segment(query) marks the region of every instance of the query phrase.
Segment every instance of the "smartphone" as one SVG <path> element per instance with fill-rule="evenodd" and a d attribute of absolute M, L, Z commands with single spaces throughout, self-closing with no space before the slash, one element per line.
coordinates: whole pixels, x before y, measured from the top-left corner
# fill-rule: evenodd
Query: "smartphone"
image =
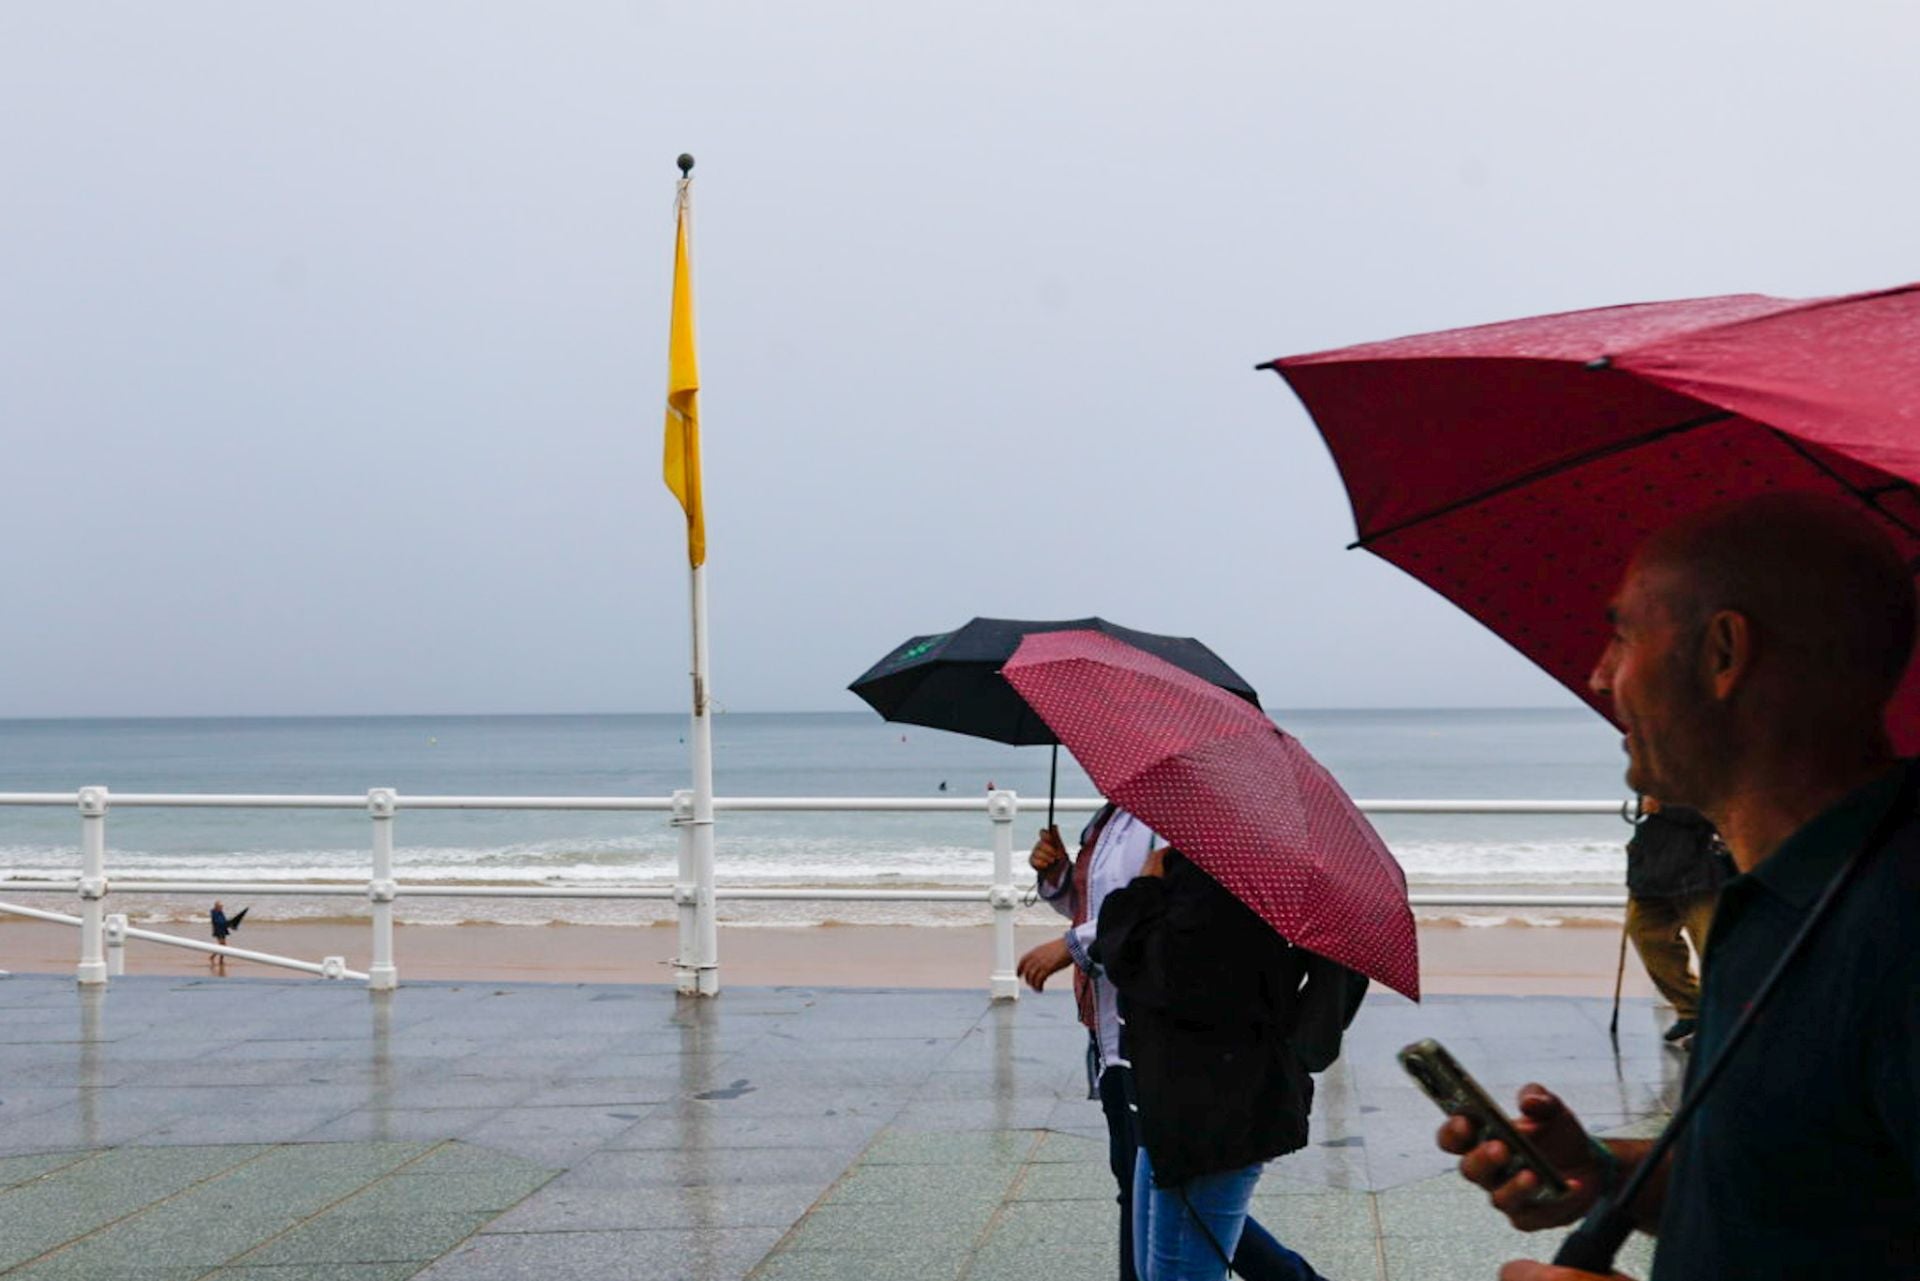
<path fill-rule="evenodd" d="M 1478 1143 L 1496 1139 L 1505 1144 L 1512 1156 L 1506 1171 L 1509 1178 L 1523 1169 L 1532 1171 L 1541 1185 L 1533 1199 L 1537 1202 L 1551 1201 L 1566 1195 L 1568 1187 L 1565 1181 L 1474 1079 L 1436 1040 L 1425 1039 L 1404 1047 L 1398 1054 L 1399 1062 L 1420 1087 L 1446 1114 L 1466 1117 L 1476 1126 Z"/>

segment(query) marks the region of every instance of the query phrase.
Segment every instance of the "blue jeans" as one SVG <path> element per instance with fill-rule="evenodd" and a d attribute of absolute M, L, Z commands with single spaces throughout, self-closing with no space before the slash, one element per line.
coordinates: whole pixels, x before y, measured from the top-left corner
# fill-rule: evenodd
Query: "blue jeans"
<path fill-rule="evenodd" d="M 1264 1163 L 1192 1178 L 1182 1188 L 1155 1186 L 1148 1152 L 1139 1148 L 1133 1182 L 1134 1259 L 1142 1281 L 1224 1281 L 1227 1259 L 1231 1257 L 1236 1274 L 1250 1281 L 1324 1281 L 1304 1258 L 1282 1245 L 1246 1213 Z"/>

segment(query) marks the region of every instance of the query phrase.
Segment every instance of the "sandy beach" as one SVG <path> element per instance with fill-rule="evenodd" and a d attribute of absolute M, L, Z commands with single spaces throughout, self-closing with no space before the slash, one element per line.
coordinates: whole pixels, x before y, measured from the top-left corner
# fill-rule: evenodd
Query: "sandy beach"
<path fill-rule="evenodd" d="M 823 926 L 722 928 L 719 943 L 725 983 L 746 986 L 789 984 L 850 987 L 984 988 L 992 958 L 991 927 Z M 403 926 L 396 929 L 396 958 L 402 979 L 665 984 L 677 934 L 671 926 L 509 925 Z M 1617 928 L 1598 924 L 1470 927 L 1423 922 L 1420 931 L 1424 991 L 1434 994 L 1611 995 L 1620 938 Z M 314 960 L 341 954 L 352 968 L 365 969 L 371 944 L 367 926 L 335 922 L 250 921 L 234 942 L 256 950 Z M 71 973 L 77 957 L 78 932 L 71 927 L 0 917 L 0 969 L 23 973 Z M 138 974 L 206 974 L 204 955 L 136 940 L 128 946 L 127 972 Z M 1628 957 L 1625 991 L 1637 997 L 1655 994 L 1636 958 Z M 228 964 L 229 976 L 267 976 L 287 972 L 235 959 Z M 1051 928 L 1029 927 L 1018 931 L 1022 950 L 1054 934 Z"/>

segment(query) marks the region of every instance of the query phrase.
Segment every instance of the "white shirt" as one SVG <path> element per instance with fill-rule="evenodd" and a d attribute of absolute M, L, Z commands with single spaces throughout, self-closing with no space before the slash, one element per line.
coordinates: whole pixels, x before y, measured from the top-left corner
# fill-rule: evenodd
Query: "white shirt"
<path fill-rule="evenodd" d="M 1128 812 L 1117 807 L 1103 828 L 1091 854 L 1092 861 L 1087 878 L 1087 908 L 1084 922 L 1067 930 L 1066 942 L 1076 964 L 1091 975 L 1096 1011 L 1096 1034 L 1102 1066 L 1127 1063 L 1121 1055 L 1116 994 L 1101 969 L 1090 962 L 1089 950 L 1095 938 L 1100 908 L 1108 893 L 1129 883 L 1138 875 L 1150 852 L 1159 842 L 1154 832 Z M 1071 889 L 1072 873 L 1069 868 L 1051 885 L 1041 880 L 1039 894 L 1066 917 L 1074 915 Z"/>

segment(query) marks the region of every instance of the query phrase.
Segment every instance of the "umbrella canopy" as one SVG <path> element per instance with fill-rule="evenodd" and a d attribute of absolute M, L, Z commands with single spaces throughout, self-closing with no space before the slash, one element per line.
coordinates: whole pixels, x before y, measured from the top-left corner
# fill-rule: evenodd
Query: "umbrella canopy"
<path fill-rule="evenodd" d="M 1096 618 L 1048 621 L 976 618 L 952 632 L 912 637 L 848 687 L 888 720 L 942 729 L 1016 745 L 1056 744 L 1060 739 L 1001 675 L 1001 670 L 1027 635 L 1062 631 L 1091 631 L 1118 638 L 1237 696 L 1257 708 L 1259 698 L 1249 683 L 1198 640 L 1136 631 Z"/>
<path fill-rule="evenodd" d="M 1920 285 L 1809 301 L 1744 295 L 1583 311 L 1395 340 L 1269 362 L 1303 400 L 1333 454 L 1352 503 L 1360 545 L 1400 567 L 1457 603 L 1606 715 L 1612 711 L 1586 687 L 1586 678 L 1606 643 L 1605 606 L 1638 543 L 1687 512 L 1768 491 L 1804 491 L 1846 497 L 1868 511 L 1908 558 L 1920 554 Z M 1920 672 L 1910 671 L 1890 710 L 1890 725 L 1902 752 L 1920 750 Z"/>
<path fill-rule="evenodd" d="M 1404 873 L 1373 828 L 1330 774 L 1258 709 L 1154 656 L 1106 635 L 1076 630 L 1026 638 L 1004 669 L 1005 677 L 1048 724 L 1107 796 L 1142 820 L 1293 943 L 1361 972 L 1416 1000 L 1419 994 L 1417 944 Z"/>

